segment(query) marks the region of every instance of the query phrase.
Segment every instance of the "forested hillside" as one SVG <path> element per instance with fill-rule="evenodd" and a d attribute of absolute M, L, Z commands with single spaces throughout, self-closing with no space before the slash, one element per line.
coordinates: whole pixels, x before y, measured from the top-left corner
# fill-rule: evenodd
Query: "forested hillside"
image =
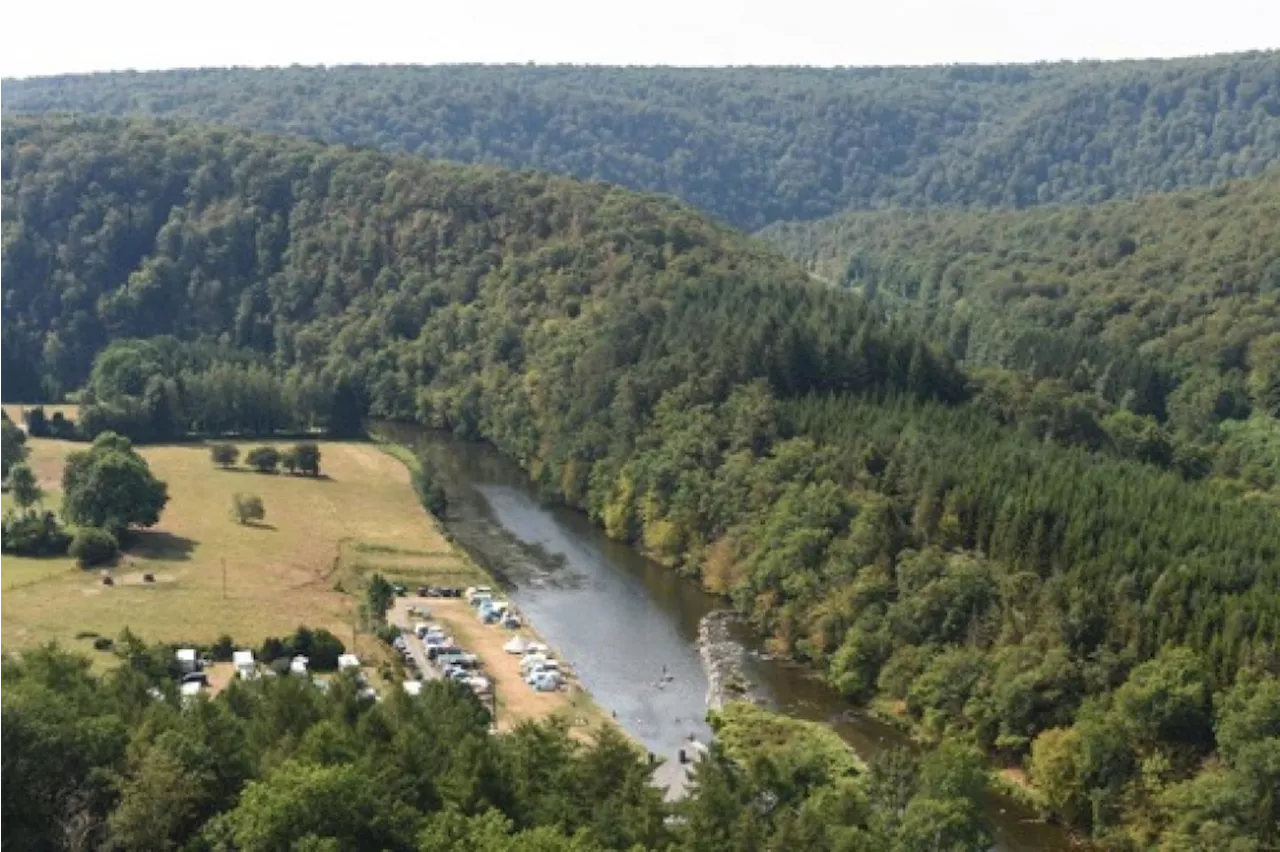
<path fill-rule="evenodd" d="M 910 322 L 969 368 L 998 367 L 1024 373 L 1043 395 L 1085 393 L 1160 422 L 1175 442 L 1231 445 L 1218 458 L 1229 469 L 1251 468 L 1244 477 L 1265 488 L 1277 484 L 1280 404 L 1280 168 L 1211 190 L 1191 190 L 1093 206 L 1048 206 L 1037 210 L 852 213 L 813 223 L 776 226 L 763 235 L 824 279 L 855 289 L 901 321 Z"/>
<path fill-rule="evenodd" d="M 38 387 L 71 388 L 88 378 L 87 401 L 163 434 L 196 426 L 189 404 L 219 392 L 210 370 L 261 370 L 265 381 L 314 387 L 358 412 L 425 423 L 489 441 L 524 465 L 551 497 L 586 510 L 609 531 L 729 597 L 778 651 L 812 662 L 852 700 L 886 699 L 931 737 L 968 739 L 999 761 L 1028 768 L 1053 811 L 1093 835 L 1180 848 L 1275 843 L 1280 723 L 1272 682 L 1280 666 L 1280 528 L 1273 508 L 1233 497 L 1183 475 L 1004 427 L 989 409 L 990 395 L 907 327 L 891 326 L 858 296 L 814 282 L 774 252 L 677 204 L 599 185 L 218 131 L 83 119 L 4 122 L 4 371 Z M 220 367 L 219 346 L 242 353 Z M 1115 435 L 1133 425 L 1120 411 Z"/>
<path fill-rule="evenodd" d="M 1280 52 L 1163 61 L 889 69 L 698 69 L 530 67 L 367 67 L 199 70 L 4 80 L 2 95 L 6 112 L 65 112 L 181 118 L 462 161 L 528 167 L 671 194 L 748 230 L 783 220 L 815 219 L 848 208 L 937 205 L 1023 206 L 1053 201 L 1097 201 L 1256 174 L 1280 157 Z"/>

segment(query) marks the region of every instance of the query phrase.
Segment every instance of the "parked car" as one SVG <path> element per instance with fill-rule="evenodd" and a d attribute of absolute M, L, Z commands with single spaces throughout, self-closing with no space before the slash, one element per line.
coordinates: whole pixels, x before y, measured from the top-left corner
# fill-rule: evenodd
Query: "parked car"
<path fill-rule="evenodd" d="M 553 660 L 548 660 L 533 666 L 525 672 L 525 681 L 531 684 L 537 679 L 545 675 L 553 674 L 560 678 L 561 672 L 558 663 Z"/>
<path fill-rule="evenodd" d="M 531 677 L 527 680 L 528 684 L 538 691 L 553 691 L 561 685 L 563 681 L 560 675 L 555 672 L 544 672 Z"/>
<path fill-rule="evenodd" d="M 541 653 L 533 653 L 527 654 L 520 659 L 520 665 L 522 672 L 527 672 L 530 668 L 551 658 L 546 655 Z"/>

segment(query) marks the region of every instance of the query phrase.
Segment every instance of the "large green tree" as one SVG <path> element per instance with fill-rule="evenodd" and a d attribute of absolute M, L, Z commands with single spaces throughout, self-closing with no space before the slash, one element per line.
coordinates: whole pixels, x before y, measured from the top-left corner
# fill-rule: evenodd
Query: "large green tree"
<path fill-rule="evenodd" d="M 158 523 L 162 511 L 168 500 L 167 486 L 153 475 L 148 464 L 132 446 L 129 440 L 113 433 L 104 433 L 96 438 L 88 449 L 71 453 L 67 458 L 62 484 L 63 495 L 62 516 L 71 524 L 102 528 L 119 538 L 131 528 L 152 526 Z"/>

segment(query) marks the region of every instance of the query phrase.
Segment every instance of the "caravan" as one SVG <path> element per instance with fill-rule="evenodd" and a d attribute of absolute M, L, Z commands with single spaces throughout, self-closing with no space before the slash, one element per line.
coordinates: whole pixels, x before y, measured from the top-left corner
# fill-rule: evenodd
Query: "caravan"
<path fill-rule="evenodd" d="M 249 680 L 254 679 L 257 675 L 256 664 L 254 658 L 253 652 L 249 650 L 238 650 L 233 652 L 233 656 L 232 660 L 237 676 L 242 679 Z"/>

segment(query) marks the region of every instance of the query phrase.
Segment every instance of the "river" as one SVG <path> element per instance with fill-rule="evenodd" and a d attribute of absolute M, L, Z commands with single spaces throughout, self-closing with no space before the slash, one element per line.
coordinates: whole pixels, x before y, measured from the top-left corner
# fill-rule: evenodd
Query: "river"
<path fill-rule="evenodd" d="M 707 683 L 696 645 L 699 620 L 710 611 L 725 608 L 725 602 L 703 591 L 696 583 L 656 564 L 628 546 L 609 540 L 581 511 L 545 504 L 520 466 L 488 447 L 408 425 L 379 423 L 377 433 L 428 454 L 438 472 L 450 500 L 445 525 L 456 542 L 510 588 L 508 592 L 533 625 L 573 668 L 595 700 L 653 753 L 670 758 L 690 733 L 704 741 L 711 735 L 704 720 Z M 866 760 L 889 747 L 912 746 L 903 732 L 850 710 L 850 706 L 805 668 L 750 655 L 747 673 L 780 712 L 829 724 Z M 993 794 L 987 808 L 1000 852 L 1071 849 L 1065 833 L 1036 819 L 1031 811 L 1014 801 Z M 748 647 L 757 650 L 753 638 L 742 636 Z"/>

